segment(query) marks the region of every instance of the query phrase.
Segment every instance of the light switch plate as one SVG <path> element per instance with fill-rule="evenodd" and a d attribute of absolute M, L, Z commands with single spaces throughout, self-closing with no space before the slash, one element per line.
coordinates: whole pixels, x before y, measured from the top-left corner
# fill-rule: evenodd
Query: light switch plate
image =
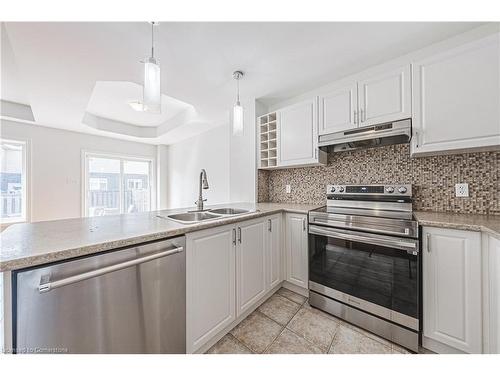
<path fill-rule="evenodd" d="M 287 184 L 286 187 L 286 193 L 289 194 L 291 193 L 291 185 Z"/>
<path fill-rule="evenodd" d="M 459 184 L 455 184 L 455 191 L 456 197 L 469 197 L 469 190 L 468 183 L 457 183 Z"/>

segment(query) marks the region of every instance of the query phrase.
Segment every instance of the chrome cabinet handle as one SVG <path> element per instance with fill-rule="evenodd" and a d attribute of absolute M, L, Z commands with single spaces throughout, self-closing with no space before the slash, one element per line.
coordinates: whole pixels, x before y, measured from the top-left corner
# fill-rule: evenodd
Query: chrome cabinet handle
<path fill-rule="evenodd" d="M 428 232 L 426 236 L 427 244 L 427 252 L 430 253 L 431 251 L 430 239 L 430 235 Z"/>
<path fill-rule="evenodd" d="M 52 281 L 39 284 L 38 291 L 41 293 L 49 292 L 50 290 L 68 285 L 85 280 L 96 277 L 119 270 L 123 269 L 153 260 L 175 254 L 184 251 L 183 247 L 176 247 L 176 248 L 150 255 L 113 265 L 71 276 L 60 280 Z"/>
<path fill-rule="evenodd" d="M 416 144 L 416 148 L 420 147 L 419 146 L 419 135 L 418 131 L 415 131 Z"/>
<path fill-rule="evenodd" d="M 354 124 L 357 124 L 358 122 L 358 111 L 356 110 L 354 110 Z"/>
<path fill-rule="evenodd" d="M 365 111 L 362 109 L 360 109 L 360 122 L 362 122 L 366 121 L 366 120 L 365 116 L 366 118 Z"/>
<path fill-rule="evenodd" d="M 268 231 L 271 232 L 272 232 L 272 223 L 271 219 L 268 219 Z"/>
<path fill-rule="evenodd" d="M 315 149 L 315 159 L 318 159 L 318 149 Z"/>
<path fill-rule="evenodd" d="M 302 219 L 303 227 L 303 231 L 307 230 L 306 229 L 306 222 L 305 218 Z"/>
<path fill-rule="evenodd" d="M 232 241 L 233 245 L 236 245 L 236 230 L 234 227 L 232 230 Z"/>
<path fill-rule="evenodd" d="M 242 236 L 241 227 L 238 227 L 238 241 L 241 245 L 242 241 Z"/>

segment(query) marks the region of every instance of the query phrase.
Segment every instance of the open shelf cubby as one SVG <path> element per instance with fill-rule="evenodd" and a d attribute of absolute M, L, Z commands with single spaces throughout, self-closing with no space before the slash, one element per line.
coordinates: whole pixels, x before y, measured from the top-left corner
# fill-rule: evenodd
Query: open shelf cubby
<path fill-rule="evenodd" d="M 257 122 L 259 145 L 259 168 L 272 168 L 278 166 L 277 149 L 277 138 L 278 128 L 277 113 L 273 112 L 262 116 L 258 117 Z"/>

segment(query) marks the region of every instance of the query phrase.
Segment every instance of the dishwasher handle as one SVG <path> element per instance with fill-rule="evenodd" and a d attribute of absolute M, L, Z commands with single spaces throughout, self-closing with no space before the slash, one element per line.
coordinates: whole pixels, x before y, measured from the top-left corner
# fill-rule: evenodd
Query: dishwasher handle
<path fill-rule="evenodd" d="M 113 265 L 82 273 L 59 280 L 46 282 L 39 284 L 38 289 L 39 293 L 46 293 L 53 289 L 61 287 L 92 278 L 123 269 L 153 260 L 175 254 L 184 251 L 183 247 L 175 247 L 175 248 L 150 255 L 138 258 Z M 42 280 L 46 279 L 42 276 Z"/>

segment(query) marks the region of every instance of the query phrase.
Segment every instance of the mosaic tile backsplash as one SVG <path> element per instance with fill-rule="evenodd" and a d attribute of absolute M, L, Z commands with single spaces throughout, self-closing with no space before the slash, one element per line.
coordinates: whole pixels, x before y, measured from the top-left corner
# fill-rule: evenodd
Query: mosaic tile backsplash
<path fill-rule="evenodd" d="M 406 183 L 413 184 L 414 210 L 500 215 L 500 152 L 482 152 L 453 155 L 443 155 L 427 157 L 410 158 L 409 144 L 402 144 L 383 147 L 329 154 L 327 166 L 273 170 L 258 170 L 258 202 L 279 202 L 325 204 L 325 190 L 327 184 L 363 184 Z M 469 183 L 469 198 L 455 198 L 455 183 Z M 291 184 L 291 193 L 286 195 L 285 188 L 286 184 Z"/>

